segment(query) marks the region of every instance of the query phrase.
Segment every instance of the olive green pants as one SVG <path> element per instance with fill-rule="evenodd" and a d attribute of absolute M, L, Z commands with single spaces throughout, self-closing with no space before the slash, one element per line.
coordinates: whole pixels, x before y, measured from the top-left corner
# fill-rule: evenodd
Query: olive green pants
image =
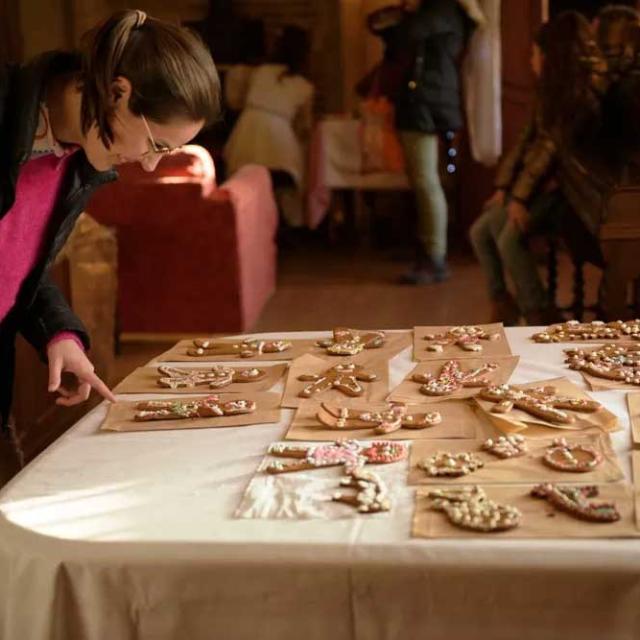
<path fill-rule="evenodd" d="M 418 239 L 427 255 L 436 263 L 445 260 L 447 252 L 447 223 L 448 215 L 446 198 L 440 181 L 438 156 L 439 146 L 439 136 L 435 134 L 428 134 L 411 131 L 400 131 L 399 134 L 404 153 L 408 178 L 416 196 L 417 211 L 418 215 L 417 225 Z"/>

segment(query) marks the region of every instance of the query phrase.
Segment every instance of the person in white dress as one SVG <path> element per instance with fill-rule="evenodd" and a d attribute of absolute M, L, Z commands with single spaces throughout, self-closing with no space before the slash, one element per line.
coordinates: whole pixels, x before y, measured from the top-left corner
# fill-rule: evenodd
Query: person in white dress
<path fill-rule="evenodd" d="M 275 191 L 282 218 L 287 225 L 297 227 L 303 224 L 303 196 L 305 188 L 306 160 L 305 141 L 311 126 L 314 86 L 304 76 L 307 64 L 309 47 L 307 32 L 297 27 L 287 26 L 277 42 L 269 63 L 258 66 L 250 75 L 246 92 L 238 92 L 235 87 L 229 104 L 229 108 L 244 108 L 223 151 L 228 174 L 232 174 L 244 165 L 257 164 L 267 167 L 271 172 Z M 244 96 L 244 105 L 232 103 L 237 95 Z"/>

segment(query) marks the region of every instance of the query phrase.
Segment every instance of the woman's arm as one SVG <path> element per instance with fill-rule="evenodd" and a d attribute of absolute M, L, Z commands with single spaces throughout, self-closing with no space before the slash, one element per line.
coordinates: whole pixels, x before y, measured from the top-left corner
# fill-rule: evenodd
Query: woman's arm
<path fill-rule="evenodd" d="M 107 386 L 94 372 L 94 368 L 84 351 L 90 347 L 89 337 L 83 325 L 70 308 L 66 300 L 56 285 L 45 275 L 37 290 L 31 305 L 23 313 L 19 329 L 22 334 L 47 361 L 49 366 L 49 391 L 61 394 L 56 403 L 68 406 L 76 404 L 87 399 L 92 388 L 109 401 L 115 402 L 115 398 Z M 77 387 L 71 390 L 61 386 L 61 372 L 73 373 L 77 379 Z M 59 335 L 71 331 L 82 343 L 83 349 L 74 338 Z"/>
<path fill-rule="evenodd" d="M 498 166 L 494 182 L 494 186 L 498 189 L 508 191 L 517 175 L 516 170 L 522 165 L 526 151 L 533 138 L 535 127 L 532 119 L 522 130 L 516 142 L 502 158 Z"/>
<path fill-rule="evenodd" d="M 71 310 L 65 298 L 59 289 L 51 280 L 47 273 L 43 278 L 30 305 L 23 314 L 22 321 L 19 328 L 23 336 L 39 353 L 44 354 L 48 344 L 59 332 L 72 332 L 78 336 L 87 351 L 90 347 L 89 337 L 83 324 Z"/>
<path fill-rule="evenodd" d="M 541 131 L 531 145 L 525 155 L 522 168 L 514 180 L 510 192 L 511 197 L 523 203 L 527 202 L 544 177 L 549 174 L 556 160 L 557 147 L 551 136 Z"/>

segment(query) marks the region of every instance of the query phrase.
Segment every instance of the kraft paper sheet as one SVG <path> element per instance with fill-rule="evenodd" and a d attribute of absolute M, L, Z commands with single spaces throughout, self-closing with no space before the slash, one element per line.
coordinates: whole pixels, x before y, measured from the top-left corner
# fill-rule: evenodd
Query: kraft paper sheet
<path fill-rule="evenodd" d="M 354 439 L 384 439 L 415 440 L 441 438 L 455 438 L 472 439 L 478 436 L 478 423 L 485 419 L 472 404 L 464 401 L 425 405 L 409 405 L 409 412 L 414 413 L 423 413 L 433 411 L 440 411 L 442 418 L 442 423 L 423 429 L 402 429 L 388 434 L 375 434 L 372 427 L 361 429 L 332 429 L 321 423 L 316 417 L 321 405 L 319 401 L 307 400 L 300 405 L 285 437 L 288 440 L 331 441 L 339 438 Z M 333 406 L 349 407 L 357 410 L 378 411 L 388 407 L 387 403 L 368 403 L 358 399 L 345 399 L 335 403 L 327 403 Z"/>
<path fill-rule="evenodd" d="M 640 451 L 632 451 L 631 454 L 632 478 L 635 491 L 635 502 L 636 514 L 640 514 Z"/>
<path fill-rule="evenodd" d="M 319 375 L 336 365 L 350 361 L 359 362 L 357 358 L 347 359 L 340 358 L 329 360 L 308 354 L 293 361 L 290 365 L 281 406 L 289 408 L 297 408 L 304 402 L 311 399 L 324 402 L 339 402 L 350 397 L 340 392 L 332 389 L 308 399 L 299 397 L 299 393 L 311 382 L 298 381 L 298 376 L 307 374 L 312 375 Z M 361 362 L 365 368 L 366 372 L 376 374 L 377 378 L 372 382 L 360 382 L 364 388 L 364 392 L 360 399 L 369 402 L 383 401 L 389 390 L 388 360 L 375 359 Z"/>
<path fill-rule="evenodd" d="M 159 364 L 137 368 L 114 389 L 115 393 L 123 394 L 128 393 L 159 393 L 192 395 L 202 393 L 220 394 L 225 393 L 245 393 L 269 390 L 279 381 L 286 371 L 288 365 L 284 364 L 271 366 L 256 365 L 247 367 L 234 366 L 233 369 L 241 371 L 255 367 L 264 370 L 267 375 L 262 380 L 251 382 L 234 383 L 219 389 L 210 389 L 205 385 L 189 388 L 183 388 L 173 389 L 159 386 L 158 381 L 162 375 L 158 371 Z M 210 370 L 212 365 L 198 367 L 181 365 L 177 368 L 191 371 Z"/>
<path fill-rule="evenodd" d="M 436 440 L 414 442 L 411 450 L 410 469 L 408 479 L 409 485 L 427 485 L 512 484 L 550 482 L 565 484 L 596 484 L 614 482 L 624 479 L 624 474 L 613 451 L 609 435 L 597 432 L 565 438 L 572 444 L 591 445 L 602 454 L 603 460 L 593 471 L 581 473 L 559 471 L 545 464 L 542 459 L 548 446 L 552 444 L 553 438 L 532 440 L 527 440 L 528 452 L 523 456 L 507 459 L 502 459 L 481 449 L 484 440 L 463 441 Z M 417 466 L 420 461 L 437 453 L 439 450 L 453 453 L 466 452 L 472 453 L 484 463 L 483 467 L 465 476 L 456 478 L 429 477 L 426 472 Z"/>
<path fill-rule="evenodd" d="M 254 393 L 225 394 L 224 399 L 230 401 L 233 394 L 240 399 L 254 400 L 257 404 L 256 411 L 252 413 L 230 416 L 213 417 L 177 420 L 159 420 L 139 422 L 134 420 L 135 406 L 143 400 L 130 401 L 123 401 L 110 405 L 106 418 L 100 428 L 104 431 L 116 431 L 120 432 L 143 431 L 173 430 L 232 427 L 276 423 L 280 421 L 280 412 L 279 408 L 280 396 L 275 393 Z M 192 397 L 204 398 L 208 394 L 196 395 L 180 397 L 180 401 L 188 400 Z M 166 400 L 171 398 L 154 396 L 152 400 Z"/>
<path fill-rule="evenodd" d="M 490 500 L 516 507 L 522 512 L 522 520 L 517 528 L 502 532 L 475 532 L 459 528 L 452 524 L 443 512 L 432 510 L 429 506 L 428 492 L 434 489 L 447 489 L 444 485 L 417 489 L 416 500 L 412 529 L 412 536 L 422 538 L 465 538 L 484 537 L 488 539 L 511 539 L 544 538 L 564 539 L 571 538 L 627 538 L 640 537 L 640 532 L 637 525 L 637 491 L 627 483 L 611 483 L 599 486 L 599 496 L 591 500 L 598 501 L 614 501 L 622 519 L 613 523 L 597 523 L 580 520 L 557 509 L 544 499 L 531 497 L 529 493 L 535 484 L 515 485 L 500 485 L 482 486 Z"/>
<path fill-rule="evenodd" d="M 634 447 L 640 447 L 640 394 L 634 393 L 629 393 L 627 396 L 627 402 L 630 419 L 632 440 Z"/>
<path fill-rule="evenodd" d="M 618 418 L 613 413 L 603 407 L 594 413 L 583 413 L 568 411 L 577 418 L 574 423 L 564 425 L 552 423 L 515 408 L 508 413 L 494 414 L 491 410 L 495 403 L 475 397 L 475 401 L 491 420 L 497 428 L 506 433 L 524 432 L 527 437 L 558 437 L 559 432 L 574 432 L 586 429 L 597 428 L 603 431 L 610 432 L 619 430 Z M 587 393 L 565 378 L 555 378 L 523 384 L 513 386 L 517 388 L 525 389 L 543 386 L 552 386 L 556 388 L 558 394 L 584 399 L 592 399 Z"/>
<path fill-rule="evenodd" d="M 476 359 L 480 358 L 489 359 L 507 356 L 512 354 L 502 323 L 471 325 L 479 327 L 490 333 L 498 333 L 501 338 L 494 340 L 481 340 L 482 351 L 478 352 L 464 350 L 456 345 L 444 346 L 442 352 L 428 351 L 426 346 L 430 343 L 424 339 L 427 334 L 439 334 L 459 325 L 435 326 L 420 326 L 414 327 L 413 360 L 420 362 L 435 360 L 466 359 Z"/>
<path fill-rule="evenodd" d="M 481 387 L 463 387 L 450 395 L 442 396 L 429 396 L 420 392 L 421 383 L 412 381 L 413 375 L 429 373 L 436 377 L 448 360 L 431 360 L 433 361 L 419 363 L 389 395 L 386 400 L 419 404 L 430 403 L 438 403 L 449 400 L 456 400 L 470 398 L 476 395 L 480 391 Z M 487 378 L 494 384 L 503 384 L 508 382 L 519 361 L 519 356 L 507 356 L 500 358 L 478 358 L 459 360 L 464 372 L 465 371 L 477 368 L 489 362 L 495 362 L 499 368 L 492 373 L 487 374 Z"/>

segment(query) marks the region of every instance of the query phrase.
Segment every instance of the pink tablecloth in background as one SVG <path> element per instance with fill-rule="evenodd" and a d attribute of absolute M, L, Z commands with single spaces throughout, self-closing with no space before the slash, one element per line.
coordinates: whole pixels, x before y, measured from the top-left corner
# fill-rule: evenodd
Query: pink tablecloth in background
<path fill-rule="evenodd" d="M 405 174 L 393 173 L 362 173 L 362 156 L 359 131 L 360 121 L 356 119 L 334 117 L 321 120 L 316 124 L 313 132 L 310 147 L 307 208 L 307 226 L 313 230 L 321 223 L 328 210 L 331 198 L 331 189 L 380 190 L 402 190 L 410 188 Z"/>

